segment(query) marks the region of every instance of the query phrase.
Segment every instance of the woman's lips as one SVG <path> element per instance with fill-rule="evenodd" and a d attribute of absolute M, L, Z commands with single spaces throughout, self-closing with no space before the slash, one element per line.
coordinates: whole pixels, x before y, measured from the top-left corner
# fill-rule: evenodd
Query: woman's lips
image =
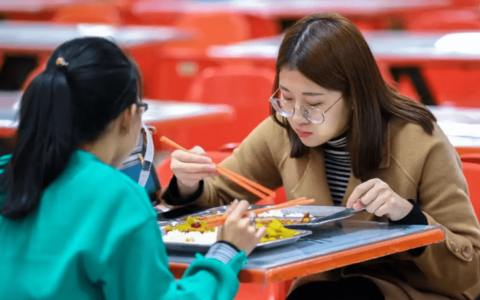
<path fill-rule="evenodd" d="M 298 130 L 300 129 L 295 129 L 296 132 L 299 137 L 304 138 L 308 137 L 313 134 L 311 133 L 313 132 L 309 132 Z"/>

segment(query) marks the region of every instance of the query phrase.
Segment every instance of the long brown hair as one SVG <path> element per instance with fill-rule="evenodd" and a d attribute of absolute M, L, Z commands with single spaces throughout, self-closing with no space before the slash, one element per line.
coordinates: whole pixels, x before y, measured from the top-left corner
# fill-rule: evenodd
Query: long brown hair
<path fill-rule="evenodd" d="M 352 173 L 359 178 L 378 168 L 382 159 L 383 149 L 387 138 L 388 124 L 392 117 L 397 117 L 419 124 L 427 133 L 431 134 L 436 120 L 432 113 L 422 105 L 398 93 L 384 82 L 370 48 L 362 34 L 348 19 L 336 14 L 314 14 L 299 21 L 285 32 L 285 36 L 280 46 L 276 68 L 277 73 L 274 90 L 277 90 L 279 82 L 279 73 L 282 68 L 297 70 L 310 80 L 327 89 L 342 92 L 344 98 L 353 109 L 349 125 L 348 138 L 348 148 L 352 165 Z M 300 140 L 284 117 L 278 119 L 274 109 L 272 107 L 271 114 L 275 121 L 287 130 L 291 146 L 290 156 L 294 158 L 300 157 L 306 154 L 309 148 L 302 144 Z"/>

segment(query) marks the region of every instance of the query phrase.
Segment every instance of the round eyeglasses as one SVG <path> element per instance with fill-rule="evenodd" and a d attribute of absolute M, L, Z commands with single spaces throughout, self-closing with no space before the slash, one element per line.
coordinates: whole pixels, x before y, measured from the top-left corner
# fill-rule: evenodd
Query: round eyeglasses
<path fill-rule="evenodd" d="M 320 124 L 324 123 L 325 119 L 325 113 L 339 101 L 343 96 L 342 96 L 333 103 L 333 104 L 324 111 L 318 108 L 314 107 L 310 105 L 306 105 L 300 106 L 300 111 L 303 117 L 308 121 L 315 124 Z M 284 117 L 289 118 L 293 117 L 295 114 L 295 104 L 291 101 L 280 99 L 273 97 L 279 92 L 279 87 L 272 95 L 269 100 L 269 101 L 273 107 L 278 113 Z"/>
<path fill-rule="evenodd" d="M 143 109 L 142 113 L 145 113 L 148 109 L 148 103 L 144 102 L 137 102 L 136 104 L 139 109 L 139 110 Z"/>

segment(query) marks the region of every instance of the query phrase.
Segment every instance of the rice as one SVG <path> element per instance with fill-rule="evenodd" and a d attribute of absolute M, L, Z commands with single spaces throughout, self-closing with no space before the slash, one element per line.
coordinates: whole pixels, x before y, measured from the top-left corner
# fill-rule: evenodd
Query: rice
<path fill-rule="evenodd" d="M 300 218 L 304 216 L 304 214 L 302 213 L 291 213 L 285 216 L 288 217 L 300 217 Z"/>
<path fill-rule="evenodd" d="M 262 213 L 259 214 L 258 217 L 265 217 L 263 218 L 270 217 L 275 217 L 280 218 L 284 217 L 284 214 L 279 210 L 272 210 Z"/>
<path fill-rule="evenodd" d="M 163 235 L 164 242 L 183 243 L 194 243 L 198 244 L 211 245 L 215 243 L 217 238 L 217 227 L 214 232 L 206 232 L 202 233 L 193 231 L 194 232 L 182 232 L 178 230 L 174 230 L 170 231 L 166 234 Z"/>
<path fill-rule="evenodd" d="M 280 218 L 287 217 L 297 217 L 301 218 L 305 215 L 302 213 L 292 213 L 285 215 L 280 211 L 282 210 L 273 210 L 269 211 L 259 214 L 258 217 L 266 218 L 271 217 Z"/>

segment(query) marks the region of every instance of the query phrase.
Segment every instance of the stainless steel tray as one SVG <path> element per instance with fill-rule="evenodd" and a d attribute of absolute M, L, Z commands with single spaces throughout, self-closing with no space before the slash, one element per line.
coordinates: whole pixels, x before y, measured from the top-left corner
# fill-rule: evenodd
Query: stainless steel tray
<path fill-rule="evenodd" d="M 300 213 L 304 214 L 308 212 L 311 216 L 311 221 L 316 221 L 311 223 L 304 223 L 288 225 L 284 226 L 293 229 L 309 227 L 316 227 L 344 219 L 349 217 L 349 216 L 332 219 L 326 219 L 323 222 L 321 219 L 329 217 L 329 216 L 342 211 L 346 209 L 345 207 L 337 206 L 297 206 L 295 207 L 291 207 L 279 210 L 283 213 L 281 214 L 287 215 L 293 213 Z M 214 214 L 221 213 L 225 212 L 228 206 L 221 206 L 213 208 L 197 213 L 190 215 L 193 216 L 198 216 Z M 248 209 L 255 209 L 257 208 L 268 207 L 264 205 L 251 205 Z M 176 219 L 181 222 L 185 221 L 188 216 Z M 288 219 L 295 220 L 299 220 L 302 218 L 296 217 L 288 217 Z"/>
<path fill-rule="evenodd" d="M 301 234 L 288 238 L 280 239 L 273 241 L 257 244 L 256 249 L 265 249 L 277 247 L 292 244 L 296 242 L 301 238 L 312 234 L 312 231 L 308 230 L 302 230 L 294 229 Z M 166 248 L 169 250 L 181 251 L 194 252 L 200 252 L 202 253 L 207 252 L 211 245 L 211 244 L 186 243 L 170 242 L 165 241 Z M 165 234 L 164 227 L 161 227 L 162 234 Z"/>

